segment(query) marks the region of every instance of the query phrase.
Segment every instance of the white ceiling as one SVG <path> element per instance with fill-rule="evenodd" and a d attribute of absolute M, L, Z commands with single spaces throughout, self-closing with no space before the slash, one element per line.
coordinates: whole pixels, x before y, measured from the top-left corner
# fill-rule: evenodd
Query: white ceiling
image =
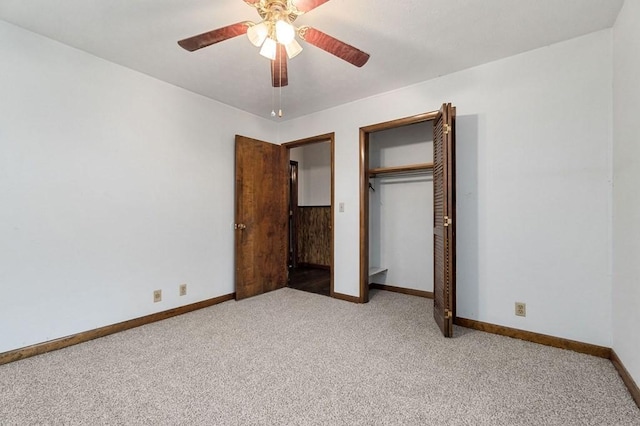
<path fill-rule="evenodd" d="M 301 42 L 305 51 L 289 62 L 289 86 L 282 89 L 284 119 L 289 119 L 426 80 L 613 26 L 624 0 L 332 0 L 298 18 L 296 25 L 310 25 L 369 53 L 372 59 L 362 68 L 357 68 L 313 46 Z M 116 63 L 254 114 L 270 118 L 273 93 L 271 86 L 269 62 L 242 36 L 190 53 L 178 47 L 177 40 L 244 20 L 260 21 L 256 11 L 241 0 L 0 0 L 0 18 L 6 21 Z"/>

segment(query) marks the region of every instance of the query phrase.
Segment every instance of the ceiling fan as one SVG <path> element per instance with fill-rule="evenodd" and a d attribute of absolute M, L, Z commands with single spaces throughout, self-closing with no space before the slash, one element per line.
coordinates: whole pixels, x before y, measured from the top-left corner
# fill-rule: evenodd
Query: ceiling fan
<path fill-rule="evenodd" d="M 369 60 L 369 54 L 309 26 L 295 27 L 291 24 L 299 16 L 316 8 L 330 0 L 243 0 L 249 5 L 255 8 L 263 20 L 258 24 L 248 21 L 239 22 L 178 41 L 179 45 L 190 52 L 245 34 L 256 47 L 261 47 L 260 54 L 271 59 L 271 74 L 273 87 L 280 87 L 288 85 L 287 60 L 296 56 L 303 49 L 295 39 L 296 34 L 303 40 L 358 67 L 362 67 Z"/>

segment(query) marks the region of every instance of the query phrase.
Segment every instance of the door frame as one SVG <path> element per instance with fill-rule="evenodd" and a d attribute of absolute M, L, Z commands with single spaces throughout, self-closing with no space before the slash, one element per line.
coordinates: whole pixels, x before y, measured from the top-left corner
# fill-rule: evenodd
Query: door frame
<path fill-rule="evenodd" d="M 437 110 L 363 127 L 360 128 L 360 146 L 359 150 L 360 158 L 360 285 L 358 303 L 367 303 L 369 300 L 369 141 L 371 133 L 387 130 L 428 121 L 434 121 L 441 112 Z"/>
<path fill-rule="evenodd" d="M 330 224 L 331 228 L 330 261 L 330 297 L 335 297 L 334 286 L 334 252 L 335 230 L 335 211 L 334 206 L 335 192 L 334 194 L 335 186 L 335 132 L 324 134 L 287 142 L 281 145 L 287 149 L 288 162 L 290 160 L 290 149 L 313 144 L 322 143 L 330 143 L 331 161 L 331 201 L 330 205 L 331 215 L 331 220 Z"/>
<path fill-rule="evenodd" d="M 289 254 L 288 269 L 297 268 L 297 241 L 294 236 L 297 234 L 298 204 L 298 162 L 296 161 L 289 160 L 289 177 L 290 175 L 289 184 L 290 184 L 289 191 L 289 230 L 288 228 L 289 245 L 288 256 Z"/>

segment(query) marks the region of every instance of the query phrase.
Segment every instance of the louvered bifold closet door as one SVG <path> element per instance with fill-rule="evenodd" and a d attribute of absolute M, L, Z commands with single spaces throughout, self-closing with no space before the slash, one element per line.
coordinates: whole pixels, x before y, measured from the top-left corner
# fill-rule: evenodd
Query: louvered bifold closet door
<path fill-rule="evenodd" d="M 434 124 L 434 168 L 433 173 L 434 201 L 434 318 L 444 336 L 451 337 L 453 333 L 453 320 L 455 308 L 455 152 L 454 127 L 455 109 L 449 104 L 444 104 Z"/>

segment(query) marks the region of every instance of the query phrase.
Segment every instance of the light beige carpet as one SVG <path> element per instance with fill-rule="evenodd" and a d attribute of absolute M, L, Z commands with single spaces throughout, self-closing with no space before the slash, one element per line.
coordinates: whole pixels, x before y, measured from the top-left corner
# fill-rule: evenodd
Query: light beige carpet
<path fill-rule="evenodd" d="M 233 301 L 51 353 L 0 366 L 0 425 L 52 424 L 105 424 L 342 425 L 364 424 L 393 425 L 640 425 L 640 413 L 609 360 L 456 327 L 454 339 L 444 339 L 432 320 L 431 300 L 381 291 L 373 291 L 370 304 L 358 305 L 291 289 L 285 289 L 239 302 Z"/>

